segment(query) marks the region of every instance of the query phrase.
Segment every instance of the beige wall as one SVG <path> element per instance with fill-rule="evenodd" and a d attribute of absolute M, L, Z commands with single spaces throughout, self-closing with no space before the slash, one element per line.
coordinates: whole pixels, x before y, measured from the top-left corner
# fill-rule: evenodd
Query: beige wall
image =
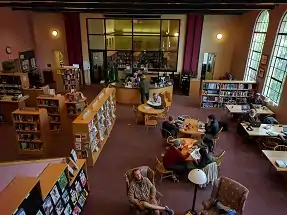
<path fill-rule="evenodd" d="M 179 40 L 178 55 L 177 72 L 181 73 L 183 67 L 184 51 L 185 44 L 186 26 L 186 15 L 179 15 L 173 14 L 175 15 L 162 15 L 163 20 L 164 19 L 180 19 L 180 31 Z M 105 17 L 101 14 L 85 13 L 81 13 L 80 16 L 81 31 L 82 49 L 83 61 L 89 61 L 88 42 L 87 34 L 86 21 L 87 18 L 103 18 Z M 89 75 L 89 71 L 85 71 L 86 75 Z"/>
<path fill-rule="evenodd" d="M 224 76 L 226 72 L 230 72 L 232 57 L 234 49 L 234 43 L 235 45 L 234 37 L 236 36 L 235 31 L 236 28 L 240 19 L 240 16 L 232 15 L 205 15 L 203 25 L 201 42 L 199 58 L 198 67 L 198 75 L 200 76 L 201 72 L 203 57 L 203 53 L 215 53 L 216 55 L 215 65 L 213 79 L 217 79 L 221 76 Z M 223 34 L 223 38 L 219 41 L 215 36 L 219 33 Z"/>
<path fill-rule="evenodd" d="M 251 37 L 252 37 L 253 27 L 259 12 L 253 12 L 245 14 L 246 15 L 241 16 L 240 21 L 238 27 L 237 33 L 239 36 L 235 38 L 236 47 L 234 52 L 232 61 L 231 70 L 235 77 L 242 79 L 244 75 L 246 61 L 248 53 Z M 267 32 L 264 46 L 263 50 L 263 54 L 268 55 L 268 59 L 272 55 L 273 44 L 276 38 L 277 29 L 280 23 L 282 16 L 287 8 L 287 6 L 281 5 L 270 11 L 268 31 Z M 281 123 L 287 123 L 287 116 L 286 112 L 287 106 L 287 82 L 285 82 L 282 94 L 281 99 L 278 106 L 270 107 L 276 114 L 276 116 Z M 259 85 L 258 89 L 260 93 L 262 90 L 266 75 L 266 72 L 264 78 L 256 78 Z M 267 71 L 267 66 L 265 68 Z"/>

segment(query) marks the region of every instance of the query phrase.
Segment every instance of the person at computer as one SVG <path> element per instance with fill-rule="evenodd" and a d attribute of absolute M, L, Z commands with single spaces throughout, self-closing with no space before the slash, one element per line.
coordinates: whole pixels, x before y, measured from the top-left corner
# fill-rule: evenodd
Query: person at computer
<path fill-rule="evenodd" d="M 140 89 L 141 99 L 141 103 L 144 104 L 145 102 L 145 98 L 147 102 L 149 99 L 149 95 L 150 83 L 148 79 L 147 80 L 145 76 L 142 76 L 140 83 Z"/>
<path fill-rule="evenodd" d="M 169 116 L 167 121 L 164 121 L 162 124 L 162 135 L 164 138 L 168 138 L 170 135 L 170 133 L 172 137 L 177 138 L 179 129 L 179 125 L 176 122 L 173 116 Z"/>
<path fill-rule="evenodd" d="M 257 113 L 255 109 L 250 109 L 248 113 L 242 116 L 241 122 L 246 122 L 248 123 L 255 122 L 259 121 Z"/>
<path fill-rule="evenodd" d="M 166 151 L 164 155 L 162 160 L 164 165 L 165 169 L 170 170 L 175 172 L 178 176 L 183 175 L 187 172 L 186 159 L 189 158 L 190 154 L 188 153 L 184 155 L 182 154 L 181 149 L 181 142 L 177 140 L 176 140 L 169 146 L 168 146 Z M 176 180 L 178 179 L 173 178 Z"/>
<path fill-rule="evenodd" d="M 256 93 L 254 98 L 253 99 L 252 98 L 250 102 L 251 104 L 260 105 L 264 105 L 264 102 L 262 98 L 261 97 L 260 93 Z"/>
<path fill-rule="evenodd" d="M 214 145 L 213 143 L 213 139 L 217 134 L 219 131 L 219 124 L 214 115 L 210 114 L 207 119 L 207 123 L 205 125 L 205 133 L 202 138 L 203 139 L 203 143 L 208 147 L 209 152 L 213 152 Z"/>

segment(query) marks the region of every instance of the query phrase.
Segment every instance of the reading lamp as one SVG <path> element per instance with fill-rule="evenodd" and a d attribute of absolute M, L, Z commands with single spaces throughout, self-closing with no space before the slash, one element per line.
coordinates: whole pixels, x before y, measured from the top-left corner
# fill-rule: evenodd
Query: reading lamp
<path fill-rule="evenodd" d="M 193 201 L 192 209 L 191 213 L 194 215 L 196 215 L 197 214 L 195 210 L 195 206 L 197 191 L 198 185 L 202 185 L 206 183 L 207 182 L 207 178 L 205 173 L 202 170 L 198 169 L 194 169 L 189 172 L 188 177 L 189 181 L 190 181 L 195 184 L 194 194 Z"/>

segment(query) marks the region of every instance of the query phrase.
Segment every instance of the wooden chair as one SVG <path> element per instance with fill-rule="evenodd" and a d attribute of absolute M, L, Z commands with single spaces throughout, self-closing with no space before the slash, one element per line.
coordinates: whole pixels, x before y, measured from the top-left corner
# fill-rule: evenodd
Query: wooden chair
<path fill-rule="evenodd" d="M 162 161 L 161 163 L 160 160 L 156 157 L 155 156 L 156 162 L 156 169 L 157 171 L 160 175 L 160 184 L 162 181 L 162 179 L 167 178 L 172 178 L 174 181 L 175 182 L 176 177 L 173 171 L 168 170 L 167 171 L 163 165 Z"/>
<path fill-rule="evenodd" d="M 220 133 L 222 132 L 223 128 L 224 127 L 221 127 L 217 134 L 213 137 L 212 142 L 213 140 L 213 150 L 216 146 L 216 144 L 219 139 Z"/>
<path fill-rule="evenodd" d="M 192 117 L 188 115 L 183 115 L 179 116 L 185 119 L 192 119 Z"/>
<path fill-rule="evenodd" d="M 274 150 L 275 147 L 282 144 L 282 140 L 280 138 L 276 137 L 266 137 L 261 143 L 262 148 L 265 150 Z"/>
<path fill-rule="evenodd" d="M 164 112 L 160 114 L 157 115 L 158 118 L 163 120 L 167 120 L 168 114 L 168 107 L 165 107 L 164 110 Z"/>
<path fill-rule="evenodd" d="M 215 162 L 217 163 L 218 169 L 220 167 L 222 160 L 223 155 L 224 157 L 225 151 L 224 151 L 219 154 L 220 155 L 215 156 Z"/>
<path fill-rule="evenodd" d="M 167 106 L 164 94 L 160 93 L 159 94 L 160 98 L 161 96 L 162 107 L 164 108 L 168 107 Z"/>
<path fill-rule="evenodd" d="M 158 120 L 157 116 L 151 115 L 149 115 L 145 117 L 145 126 L 147 130 L 149 127 L 154 127 L 156 128 L 158 124 Z"/>
<path fill-rule="evenodd" d="M 165 94 L 166 100 L 166 104 L 168 109 L 171 107 L 172 101 L 170 92 L 167 92 L 166 90 Z"/>
<path fill-rule="evenodd" d="M 287 151 L 287 146 L 283 145 L 278 145 L 274 147 L 274 151 Z"/>
<path fill-rule="evenodd" d="M 141 111 L 140 113 L 137 107 L 138 106 L 133 105 L 133 110 L 135 118 L 136 124 L 137 124 L 141 121 L 143 120 L 143 115 L 142 117 Z"/>

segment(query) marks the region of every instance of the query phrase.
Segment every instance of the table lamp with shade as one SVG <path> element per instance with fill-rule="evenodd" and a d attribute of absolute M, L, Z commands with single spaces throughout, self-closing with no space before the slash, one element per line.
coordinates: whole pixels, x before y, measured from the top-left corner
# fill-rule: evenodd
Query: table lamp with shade
<path fill-rule="evenodd" d="M 192 215 L 196 215 L 197 214 L 195 210 L 195 206 L 197 191 L 198 185 L 202 185 L 206 183 L 207 182 L 207 178 L 205 173 L 200 169 L 194 169 L 189 172 L 188 177 L 189 181 L 190 181 L 195 184 L 194 195 L 193 199 L 193 203 L 192 208 L 190 212 Z"/>

